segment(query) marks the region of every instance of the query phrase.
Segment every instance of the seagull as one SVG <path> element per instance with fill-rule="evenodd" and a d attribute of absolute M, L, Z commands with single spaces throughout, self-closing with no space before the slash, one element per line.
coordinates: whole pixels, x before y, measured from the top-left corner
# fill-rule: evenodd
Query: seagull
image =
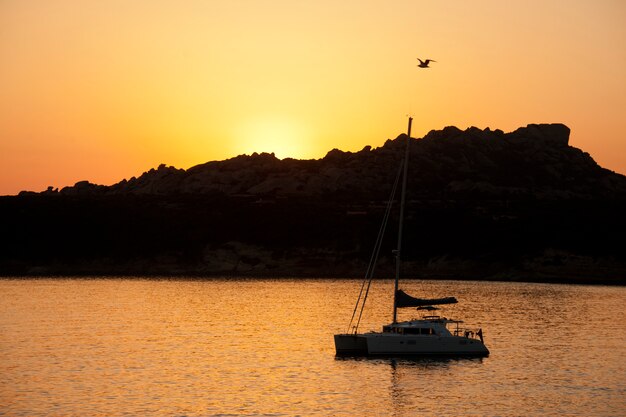
<path fill-rule="evenodd" d="M 417 58 L 417 59 L 420 63 L 418 66 L 418 67 L 423 68 L 430 68 L 429 65 L 430 62 L 438 62 L 430 59 L 426 59 L 425 61 L 420 60 L 422 59 Z"/>

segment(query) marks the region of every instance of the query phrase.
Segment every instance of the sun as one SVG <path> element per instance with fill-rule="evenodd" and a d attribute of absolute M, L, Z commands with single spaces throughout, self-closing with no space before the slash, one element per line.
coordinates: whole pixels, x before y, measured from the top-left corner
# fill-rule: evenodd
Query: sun
<path fill-rule="evenodd" d="M 310 152 L 306 130 L 298 123 L 288 119 L 276 118 L 265 118 L 251 119 L 241 125 L 241 131 L 237 134 L 237 138 L 234 147 L 239 154 L 251 154 L 255 152 L 259 153 L 263 152 L 270 153 L 274 153 L 276 157 L 280 159 L 289 158 L 304 159 L 310 157 L 309 152 Z"/>

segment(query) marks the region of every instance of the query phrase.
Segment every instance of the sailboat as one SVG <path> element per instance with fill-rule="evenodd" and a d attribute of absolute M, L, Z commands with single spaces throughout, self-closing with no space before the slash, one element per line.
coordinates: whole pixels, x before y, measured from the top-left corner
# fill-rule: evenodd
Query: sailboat
<path fill-rule="evenodd" d="M 455 297 L 428 299 L 415 298 L 399 288 L 399 282 L 401 267 L 401 251 L 408 168 L 409 152 L 412 117 L 409 117 L 405 153 L 402 163 L 399 168 L 371 259 L 346 333 L 334 335 L 336 356 L 455 356 L 485 357 L 490 353 L 484 343 L 482 329 L 475 330 L 459 327 L 464 322 L 433 314 L 439 309 L 438 305 L 453 304 L 458 302 Z M 397 247 L 394 251 L 396 264 L 393 300 L 393 319 L 391 323 L 382 326 L 382 330 L 363 333 L 358 332 L 360 321 L 370 288 L 375 267 L 401 173 L 402 179 Z M 398 309 L 413 307 L 424 313 L 420 318 L 404 321 L 398 321 Z"/>

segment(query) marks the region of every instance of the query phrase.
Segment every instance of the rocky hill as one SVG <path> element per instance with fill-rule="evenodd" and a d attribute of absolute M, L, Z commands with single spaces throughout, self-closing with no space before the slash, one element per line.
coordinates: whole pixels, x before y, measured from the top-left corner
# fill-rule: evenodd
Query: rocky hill
<path fill-rule="evenodd" d="M 589 154 L 568 145 L 569 128 L 561 124 L 528 125 L 508 134 L 498 130 L 472 128 L 462 131 L 452 126 L 439 131 L 432 131 L 422 139 L 412 140 L 410 161 L 411 185 L 410 191 L 413 195 L 440 198 L 474 197 L 551 199 L 611 197 L 626 192 L 625 178 L 597 165 Z M 369 146 L 358 152 L 345 152 L 335 149 L 319 160 L 278 159 L 272 154 L 242 155 L 228 160 L 209 162 L 186 170 L 162 165 L 141 175 L 111 186 L 102 186 L 83 181 L 59 191 L 50 189 L 43 193 L 67 195 L 112 195 L 143 194 L 158 195 L 222 193 L 228 195 L 283 196 L 312 196 L 345 194 L 368 199 L 386 198 L 404 150 L 404 134 L 393 140 L 388 140 L 381 148 L 373 149 Z"/>
<path fill-rule="evenodd" d="M 51 188 L 41 193 L 23 192 L 18 196 L 0 198 L 0 210 L 4 231 L 1 239 L 0 274 L 167 274 L 282 276 L 362 276 L 404 149 L 406 136 L 402 135 L 378 148 L 367 147 L 355 153 L 335 149 L 319 160 L 278 159 L 272 154 L 256 154 L 202 164 L 186 170 L 163 166 L 108 187 L 83 181 L 60 190 Z M 454 127 L 428 133 L 423 139 L 412 139 L 409 169 L 406 274 L 414 277 L 443 278 L 555 280 L 623 283 L 626 276 L 625 223 L 622 214 L 626 205 L 626 177 L 598 166 L 589 154 L 568 145 L 569 128 L 559 123 L 527 126 L 510 133 L 472 128 L 462 131 Z M 391 272 L 393 237 L 389 237 L 379 271 L 382 277 Z"/>

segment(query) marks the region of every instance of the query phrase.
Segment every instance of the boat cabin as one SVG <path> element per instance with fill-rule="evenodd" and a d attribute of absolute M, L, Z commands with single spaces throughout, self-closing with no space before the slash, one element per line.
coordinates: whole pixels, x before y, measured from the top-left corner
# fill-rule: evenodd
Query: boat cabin
<path fill-rule="evenodd" d="M 392 333 L 404 335 L 438 336 L 450 336 L 451 334 L 445 325 L 448 323 L 457 321 L 450 320 L 436 316 L 429 316 L 422 319 L 403 322 L 394 323 L 383 326 L 383 333 Z"/>

